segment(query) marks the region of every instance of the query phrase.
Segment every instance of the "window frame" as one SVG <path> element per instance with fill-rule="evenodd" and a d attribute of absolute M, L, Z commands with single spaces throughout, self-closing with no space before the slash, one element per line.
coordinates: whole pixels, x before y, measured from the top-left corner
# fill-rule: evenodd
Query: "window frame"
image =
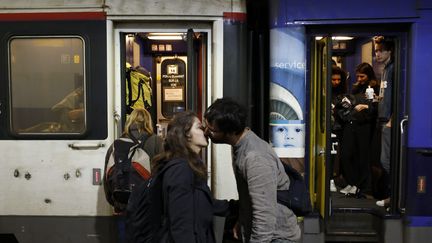
<path fill-rule="evenodd" d="M 67 136 L 74 135 L 81 136 L 86 133 L 88 129 L 86 112 L 88 106 L 86 96 L 87 96 L 86 81 L 86 77 L 85 75 L 87 67 L 86 66 L 86 41 L 81 36 L 75 35 L 53 35 L 49 36 L 41 35 L 32 35 L 34 36 L 26 35 L 27 36 L 20 35 L 15 36 L 10 36 L 7 43 L 8 43 L 7 49 L 8 49 L 8 82 L 9 91 L 8 89 L 9 105 L 8 114 L 10 126 L 8 128 L 10 133 L 17 137 L 26 136 L 38 136 L 42 135 L 47 136 L 53 136 L 62 135 Z M 78 39 L 82 41 L 82 61 L 83 89 L 84 96 L 83 99 L 84 115 L 83 130 L 80 132 L 66 132 L 68 131 L 60 132 L 47 133 L 39 132 L 25 132 L 21 133 L 14 129 L 14 124 L 13 120 L 14 116 L 13 97 L 12 89 L 13 85 L 12 74 L 12 54 L 11 45 L 13 40 L 24 40 L 47 39 Z"/>
<path fill-rule="evenodd" d="M 40 19 L 30 20 L 0 20 L 0 23 L 7 22 L 7 24 L 0 24 L 0 70 L 6 70 L 0 73 L 0 140 L 105 140 L 108 136 L 108 113 L 107 106 L 108 102 L 107 61 L 107 45 L 106 20 L 103 16 L 95 15 L 95 19 L 67 19 L 63 20 L 51 19 L 51 15 L 48 13 Z M 85 66 L 84 77 L 86 81 L 85 85 L 86 93 L 85 97 L 87 109 L 85 114 L 87 124 L 85 132 L 81 134 L 15 134 L 11 132 L 10 111 L 10 98 L 9 90 L 10 86 L 9 69 L 9 40 L 13 37 L 19 36 L 51 37 L 56 36 L 78 36 L 84 40 L 85 46 L 84 50 Z"/>

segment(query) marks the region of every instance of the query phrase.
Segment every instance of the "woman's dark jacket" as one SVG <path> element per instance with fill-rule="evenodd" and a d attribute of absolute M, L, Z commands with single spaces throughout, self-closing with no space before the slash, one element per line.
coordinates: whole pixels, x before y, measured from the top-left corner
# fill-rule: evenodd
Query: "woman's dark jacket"
<path fill-rule="evenodd" d="M 356 120 L 361 123 L 366 122 L 370 123 L 375 121 L 377 114 L 377 103 L 372 102 L 371 100 L 367 100 L 365 96 L 366 89 L 367 89 L 369 85 L 365 84 L 359 84 L 353 86 L 352 94 L 354 95 L 355 99 L 354 103 L 359 104 L 364 104 L 368 105 L 369 108 L 361 111 L 359 112 L 354 112 L 353 115 L 353 120 Z M 371 88 L 373 88 L 376 95 L 379 91 L 379 87 L 375 86 Z"/>
<path fill-rule="evenodd" d="M 228 211 L 228 201 L 224 200 L 219 200 L 213 199 L 212 195 L 206 181 L 195 176 L 191 168 L 185 159 L 179 159 L 182 161 L 172 166 L 165 172 L 163 180 L 163 189 L 165 201 L 168 212 L 168 218 L 169 230 L 172 242 L 187 243 L 211 243 L 215 242 L 215 237 L 213 229 L 213 215 L 225 215 Z"/>
<path fill-rule="evenodd" d="M 341 123 L 351 122 L 354 121 L 358 123 L 368 123 L 372 122 L 376 119 L 377 111 L 377 105 L 369 100 L 366 99 L 365 95 L 365 91 L 368 86 L 366 85 L 353 85 L 352 95 L 342 95 L 337 97 L 335 102 L 336 113 Z M 359 104 L 366 104 L 369 108 L 363 110 L 359 112 L 354 109 L 354 107 Z M 344 105 L 345 102 L 341 101 L 346 97 L 350 102 L 349 106 Z"/>

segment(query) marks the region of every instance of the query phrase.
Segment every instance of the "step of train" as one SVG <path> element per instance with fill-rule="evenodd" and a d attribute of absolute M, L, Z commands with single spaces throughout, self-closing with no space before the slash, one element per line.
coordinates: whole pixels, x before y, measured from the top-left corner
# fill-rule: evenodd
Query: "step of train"
<path fill-rule="evenodd" d="M 325 236 L 326 242 L 380 242 L 380 235 L 382 224 L 382 218 L 378 217 L 375 215 L 369 213 L 355 212 L 334 212 L 332 216 L 327 221 L 325 227 Z"/>

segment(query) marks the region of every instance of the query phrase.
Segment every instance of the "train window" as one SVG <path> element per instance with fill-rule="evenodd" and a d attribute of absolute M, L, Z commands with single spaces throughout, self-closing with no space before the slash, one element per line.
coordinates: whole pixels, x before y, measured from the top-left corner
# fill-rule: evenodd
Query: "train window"
<path fill-rule="evenodd" d="M 26 37 L 12 37 L 9 41 L 9 52 L 10 108 L 10 128 L 12 133 L 17 135 L 34 134 L 46 135 L 53 134 L 83 134 L 86 129 L 86 95 L 84 55 L 85 46 L 82 38 L 74 36 L 36 37 L 28 36 Z"/>

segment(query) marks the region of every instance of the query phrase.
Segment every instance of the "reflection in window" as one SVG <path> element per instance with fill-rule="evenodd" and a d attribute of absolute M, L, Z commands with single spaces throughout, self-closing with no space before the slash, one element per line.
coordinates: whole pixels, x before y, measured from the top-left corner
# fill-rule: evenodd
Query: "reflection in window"
<path fill-rule="evenodd" d="M 85 112 L 86 104 L 85 100 L 84 57 L 84 41 L 78 37 L 13 37 L 9 43 L 10 81 L 11 115 L 11 131 L 16 134 L 66 134 L 70 133 L 81 134 L 85 132 Z"/>

